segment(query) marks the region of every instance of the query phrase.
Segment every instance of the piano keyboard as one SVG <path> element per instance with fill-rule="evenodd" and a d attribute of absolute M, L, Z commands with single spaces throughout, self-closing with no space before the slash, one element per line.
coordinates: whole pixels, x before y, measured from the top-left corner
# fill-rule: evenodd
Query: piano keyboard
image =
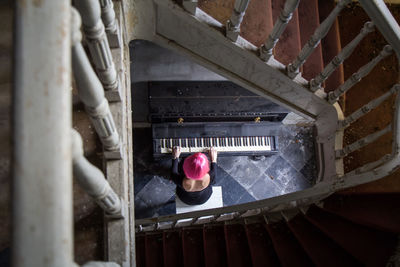
<path fill-rule="evenodd" d="M 214 147 L 219 152 L 263 152 L 274 151 L 276 150 L 275 143 L 275 136 L 249 136 L 245 137 L 206 137 L 184 138 L 166 138 L 158 139 L 156 142 L 159 146 L 161 154 L 171 153 L 174 146 L 181 146 L 181 153 L 189 153 L 204 152 L 208 151 L 210 147 Z"/>

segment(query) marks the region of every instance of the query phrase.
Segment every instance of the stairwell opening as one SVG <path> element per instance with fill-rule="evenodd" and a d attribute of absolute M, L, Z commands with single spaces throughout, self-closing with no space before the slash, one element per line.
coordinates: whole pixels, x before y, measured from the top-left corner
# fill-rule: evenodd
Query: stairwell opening
<path fill-rule="evenodd" d="M 182 130 L 198 136 L 213 134 L 220 136 L 230 136 L 234 130 L 225 127 L 226 123 L 240 124 L 242 134 L 252 135 L 252 125 L 262 125 L 262 135 L 274 137 L 276 151 L 267 153 L 257 153 L 257 151 L 248 151 L 226 156 L 220 153 L 217 163 L 217 176 L 215 186 L 221 186 L 223 206 L 235 205 L 273 197 L 305 189 L 314 185 L 317 175 L 314 140 L 314 127 L 310 125 L 287 125 L 288 110 L 237 85 L 178 54 L 148 41 L 136 40 L 130 43 L 131 62 L 134 169 L 135 218 L 139 219 L 172 214 L 176 214 L 176 204 L 175 185 L 170 178 L 172 159 L 171 153 L 162 155 L 156 155 L 155 140 L 158 136 L 156 125 L 185 128 L 194 123 L 203 125 L 193 130 Z M 168 130 L 163 137 L 172 137 L 172 130 Z M 207 129 L 214 124 L 221 128 Z"/>

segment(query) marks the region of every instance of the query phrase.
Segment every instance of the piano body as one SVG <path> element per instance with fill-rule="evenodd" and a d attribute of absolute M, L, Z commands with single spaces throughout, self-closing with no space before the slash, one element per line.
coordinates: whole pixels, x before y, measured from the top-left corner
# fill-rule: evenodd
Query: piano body
<path fill-rule="evenodd" d="M 287 110 L 229 81 L 197 82 L 191 81 L 175 82 L 150 82 L 149 87 L 149 118 L 152 124 L 153 154 L 154 158 L 169 156 L 173 146 L 180 146 L 183 154 L 208 151 L 211 146 L 215 147 L 220 156 L 259 155 L 267 155 L 278 151 L 277 138 L 281 122 L 287 114 Z"/>

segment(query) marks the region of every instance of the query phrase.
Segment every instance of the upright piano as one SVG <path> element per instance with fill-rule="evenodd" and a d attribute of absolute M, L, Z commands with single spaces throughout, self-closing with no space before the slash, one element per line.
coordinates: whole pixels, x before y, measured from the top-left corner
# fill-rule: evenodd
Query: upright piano
<path fill-rule="evenodd" d="M 149 87 L 149 114 L 152 126 L 153 154 L 155 158 L 170 156 L 173 146 L 180 146 L 183 154 L 208 151 L 210 147 L 214 147 L 220 156 L 255 155 L 266 155 L 278 152 L 277 134 L 282 121 L 287 114 L 288 110 L 233 83 L 226 81 L 204 82 L 185 81 L 183 82 L 150 82 Z"/>

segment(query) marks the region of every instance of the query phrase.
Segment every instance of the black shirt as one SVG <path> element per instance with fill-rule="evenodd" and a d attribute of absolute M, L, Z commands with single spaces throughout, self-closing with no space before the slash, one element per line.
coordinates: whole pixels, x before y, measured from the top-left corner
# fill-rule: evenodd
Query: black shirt
<path fill-rule="evenodd" d="M 179 159 L 173 159 L 172 168 L 172 173 L 171 177 L 173 182 L 177 185 L 176 193 L 181 200 L 185 203 L 189 205 L 199 205 L 204 203 L 211 197 L 212 193 L 212 187 L 211 185 L 215 184 L 215 179 L 217 175 L 216 163 L 212 162 L 211 167 L 209 172 L 210 178 L 210 182 L 207 187 L 200 191 L 188 192 L 183 187 L 183 180 L 185 177 L 182 166 L 183 160 L 180 165 Z"/>

